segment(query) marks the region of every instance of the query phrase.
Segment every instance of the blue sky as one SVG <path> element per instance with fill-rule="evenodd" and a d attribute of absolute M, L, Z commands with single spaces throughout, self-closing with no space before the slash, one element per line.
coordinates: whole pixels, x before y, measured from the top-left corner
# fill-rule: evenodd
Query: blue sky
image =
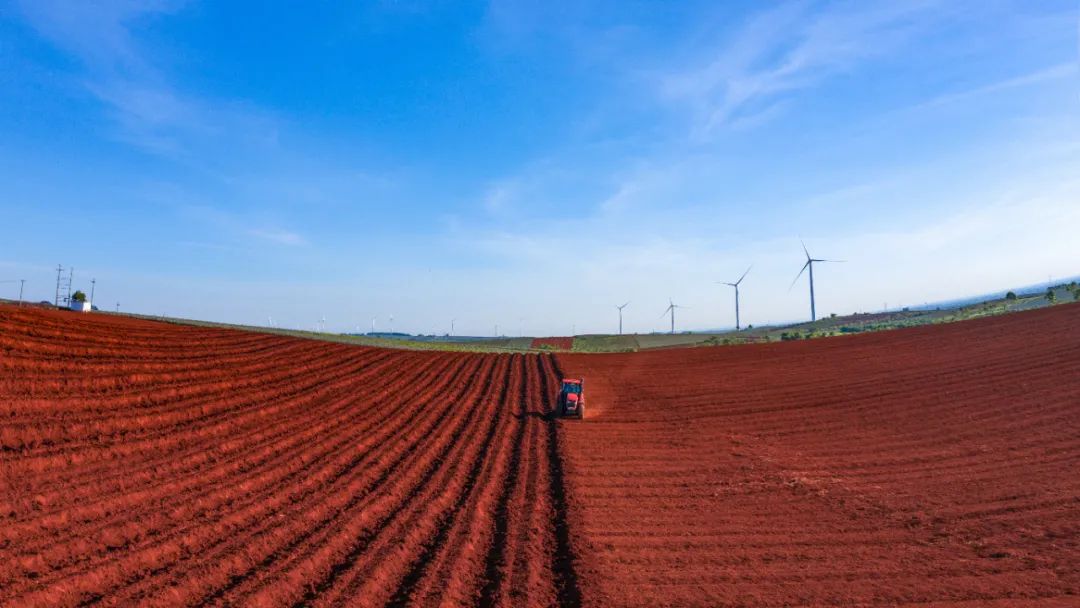
<path fill-rule="evenodd" d="M 815 255 L 848 260 L 816 271 L 818 311 L 845 313 L 959 297 L 1080 273 L 1080 81 L 1076 1 L 749 2 L 632 3 L 429 2 L 293 3 L 0 0 L 0 280 L 26 278 L 29 298 L 52 298 L 55 264 L 74 265 L 78 287 L 97 277 L 99 306 L 225 321 L 309 328 L 323 315 L 328 329 L 380 328 L 443 333 L 455 317 L 458 333 L 558 334 L 614 330 L 615 304 L 628 300 L 627 331 L 661 330 L 668 297 L 683 305 L 681 328 L 721 327 L 734 323 L 729 282 L 754 263 L 741 293 L 744 324 L 799 319 L 809 315 L 805 278 L 788 290 L 801 264 L 800 236 Z"/>

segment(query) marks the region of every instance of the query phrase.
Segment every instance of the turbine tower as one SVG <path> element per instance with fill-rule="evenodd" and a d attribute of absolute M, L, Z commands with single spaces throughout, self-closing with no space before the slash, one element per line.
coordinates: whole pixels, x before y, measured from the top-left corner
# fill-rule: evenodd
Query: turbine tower
<path fill-rule="evenodd" d="M 789 289 L 790 290 L 801 276 L 803 272 L 809 268 L 809 281 L 810 293 L 811 315 L 811 322 L 816 321 L 816 312 L 814 292 L 813 271 L 813 264 L 820 262 L 829 262 L 836 263 L 843 262 L 843 260 L 838 260 L 820 259 L 812 258 L 804 244 L 800 239 L 806 257 L 806 261 L 800 272 L 796 277 Z"/>
<path fill-rule="evenodd" d="M 677 305 L 669 298 L 669 306 L 661 315 L 661 317 L 669 313 L 670 311 L 671 321 L 671 328 L 670 333 L 673 334 L 675 333 L 675 310 L 678 308 L 686 308 L 685 306 Z"/>
<path fill-rule="evenodd" d="M 618 328 L 618 334 L 622 336 L 623 330 L 623 309 L 630 303 L 629 301 L 620 306 L 615 306 L 618 310 L 619 321 Z"/>
<path fill-rule="evenodd" d="M 736 331 L 740 330 L 739 294 L 739 285 L 748 273 L 752 267 L 752 264 L 735 283 L 722 282 L 720 283 L 731 286 L 735 289 L 735 305 L 736 327 Z"/>

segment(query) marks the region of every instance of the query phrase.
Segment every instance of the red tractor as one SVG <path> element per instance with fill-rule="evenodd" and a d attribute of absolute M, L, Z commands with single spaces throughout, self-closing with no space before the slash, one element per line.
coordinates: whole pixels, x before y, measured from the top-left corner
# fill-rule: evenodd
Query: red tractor
<path fill-rule="evenodd" d="M 573 379 L 563 378 L 557 404 L 558 411 L 562 416 L 582 419 L 584 415 L 585 400 L 583 386 L 584 388 L 584 378 Z"/>

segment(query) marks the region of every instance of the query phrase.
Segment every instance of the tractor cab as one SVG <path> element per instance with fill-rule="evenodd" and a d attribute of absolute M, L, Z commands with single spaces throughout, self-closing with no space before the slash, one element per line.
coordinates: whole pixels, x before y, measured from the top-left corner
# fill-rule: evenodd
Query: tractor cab
<path fill-rule="evenodd" d="M 563 378 L 558 400 L 558 411 L 563 416 L 570 417 L 583 418 L 585 401 L 583 388 L 584 382 L 584 378 Z"/>

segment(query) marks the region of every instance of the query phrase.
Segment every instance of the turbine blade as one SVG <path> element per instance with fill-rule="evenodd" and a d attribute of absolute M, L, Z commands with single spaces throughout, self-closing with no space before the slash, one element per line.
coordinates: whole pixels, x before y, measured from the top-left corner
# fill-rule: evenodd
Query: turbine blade
<path fill-rule="evenodd" d="M 789 292 L 793 287 L 794 285 L 802 275 L 805 271 L 807 267 L 812 263 L 809 259 L 804 265 L 789 287 Z"/>
<path fill-rule="evenodd" d="M 733 284 L 736 285 L 736 286 L 742 282 L 742 281 L 747 275 L 751 269 L 753 265 L 752 265 L 747 268 L 747 269 L 739 279 Z"/>
<path fill-rule="evenodd" d="M 814 261 L 819 262 L 842 263 L 846 263 L 846 260 L 844 260 L 822 259 L 814 260 Z"/>
<path fill-rule="evenodd" d="M 808 260 L 812 258 L 811 257 L 804 243 L 800 237 L 800 242 Z"/>

